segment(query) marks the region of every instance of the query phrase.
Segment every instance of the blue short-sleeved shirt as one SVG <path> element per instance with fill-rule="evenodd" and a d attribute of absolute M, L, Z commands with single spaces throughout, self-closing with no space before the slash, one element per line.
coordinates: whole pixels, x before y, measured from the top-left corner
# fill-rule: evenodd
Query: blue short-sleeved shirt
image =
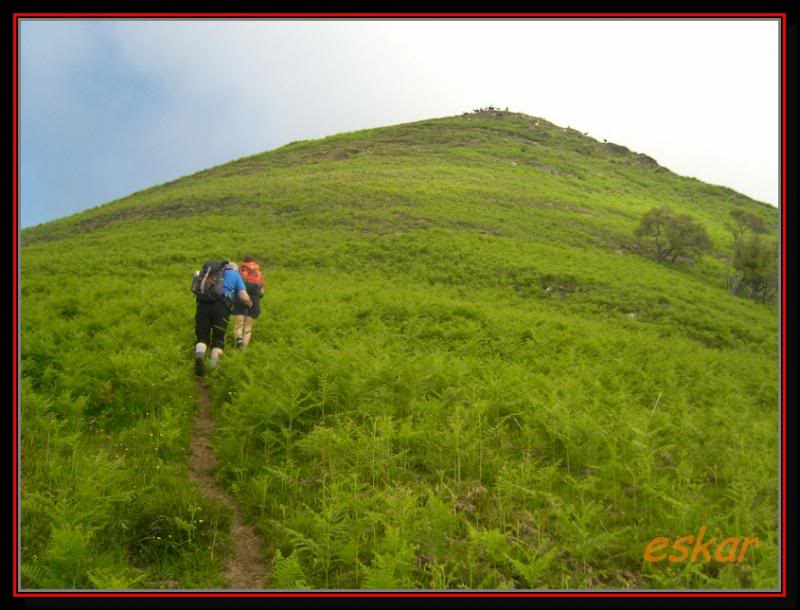
<path fill-rule="evenodd" d="M 245 284 L 241 276 L 237 270 L 229 269 L 224 272 L 223 279 L 223 288 L 226 296 L 232 301 L 235 299 L 237 293 L 241 290 L 246 290 Z"/>

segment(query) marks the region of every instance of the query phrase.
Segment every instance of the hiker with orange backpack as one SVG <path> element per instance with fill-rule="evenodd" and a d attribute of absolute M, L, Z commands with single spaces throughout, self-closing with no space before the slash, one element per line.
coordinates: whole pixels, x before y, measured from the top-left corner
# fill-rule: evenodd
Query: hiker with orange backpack
<path fill-rule="evenodd" d="M 260 270 L 259 265 L 253 258 L 248 256 L 243 258 L 240 268 L 245 287 L 252 303 L 235 302 L 232 311 L 234 322 L 234 336 L 236 348 L 243 349 L 248 345 L 251 339 L 254 322 L 261 314 L 260 301 L 264 294 L 264 277 Z"/>
<path fill-rule="evenodd" d="M 203 376 L 205 371 L 205 357 L 208 346 L 211 346 L 209 368 L 216 367 L 223 352 L 226 328 L 233 304 L 236 300 L 250 306 L 251 301 L 244 282 L 234 262 L 210 260 L 205 262 L 203 269 L 195 273 L 191 288 L 196 297 L 196 332 L 195 371 L 197 376 Z"/>

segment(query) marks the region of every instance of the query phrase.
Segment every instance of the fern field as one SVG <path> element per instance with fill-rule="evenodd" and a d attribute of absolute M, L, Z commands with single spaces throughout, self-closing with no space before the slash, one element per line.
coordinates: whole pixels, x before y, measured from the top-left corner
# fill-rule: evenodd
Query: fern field
<path fill-rule="evenodd" d="M 216 423 L 217 480 L 232 493 L 263 540 L 270 589 L 768 589 L 778 586 L 779 402 L 779 310 L 732 295 L 726 289 L 732 241 L 724 225 L 732 208 L 757 214 L 777 235 L 778 211 L 724 188 L 681 177 L 633 152 L 599 142 L 533 117 L 511 113 L 479 113 L 304 141 L 202 172 L 21 233 L 21 552 L 23 588 L 105 589 L 226 588 L 223 568 L 231 552 L 230 509 L 204 496 L 187 478 L 191 420 L 199 402 L 192 364 L 194 312 L 190 276 L 206 259 L 257 257 L 268 278 L 251 346 L 241 352 L 227 346 L 221 366 L 206 377 Z M 661 264 L 632 235 L 642 213 L 661 204 L 689 214 L 705 225 L 715 246 L 695 264 Z M 705 526 L 708 538 L 755 537 L 759 543 L 740 561 L 646 561 L 643 554 L 652 539 L 696 535 Z"/>

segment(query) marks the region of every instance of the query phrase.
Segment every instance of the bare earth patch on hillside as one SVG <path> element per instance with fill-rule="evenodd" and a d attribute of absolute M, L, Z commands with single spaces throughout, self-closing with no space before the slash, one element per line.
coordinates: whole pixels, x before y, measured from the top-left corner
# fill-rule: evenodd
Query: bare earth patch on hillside
<path fill-rule="evenodd" d="M 212 436 L 216 426 L 210 415 L 210 400 L 207 389 L 201 380 L 197 384 L 200 391 L 200 408 L 193 422 L 189 477 L 200 489 L 205 496 L 222 503 L 233 510 L 231 533 L 233 541 L 233 550 L 227 564 L 225 575 L 233 589 L 263 589 L 266 571 L 261 552 L 261 541 L 254 528 L 245 522 L 242 511 L 231 497 L 213 477 L 212 472 L 218 461 L 211 447 Z"/>

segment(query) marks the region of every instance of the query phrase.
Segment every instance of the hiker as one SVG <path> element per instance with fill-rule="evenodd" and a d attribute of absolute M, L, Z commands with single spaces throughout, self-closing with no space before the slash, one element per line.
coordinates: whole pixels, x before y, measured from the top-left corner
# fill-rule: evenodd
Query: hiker
<path fill-rule="evenodd" d="M 259 265 L 253 258 L 248 256 L 243 258 L 240 268 L 247 292 L 252 302 L 249 308 L 245 303 L 239 302 L 235 303 L 232 309 L 234 324 L 234 337 L 236 347 L 240 349 L 246 348 L 250 341 L 254 322 L 261 314 L 260 301 L 264 294 L 264 277 L 260 270 Z"/>
<path fill-rule="evenodd" d="M 203 376 L 205 369 L 204 361 L 207 349 L 211 346 L 209 368 L 216 367 L 223 352 L 226 328 L 233 303 L 236 298 L 248 306 L 252 303 L 236 264 L 226 261 L 206 261 L 202 271 L 196 272 L 192 284 L 192 290 L 196 296 L 196 336 L 195 371 L 197 376 Z"/>

